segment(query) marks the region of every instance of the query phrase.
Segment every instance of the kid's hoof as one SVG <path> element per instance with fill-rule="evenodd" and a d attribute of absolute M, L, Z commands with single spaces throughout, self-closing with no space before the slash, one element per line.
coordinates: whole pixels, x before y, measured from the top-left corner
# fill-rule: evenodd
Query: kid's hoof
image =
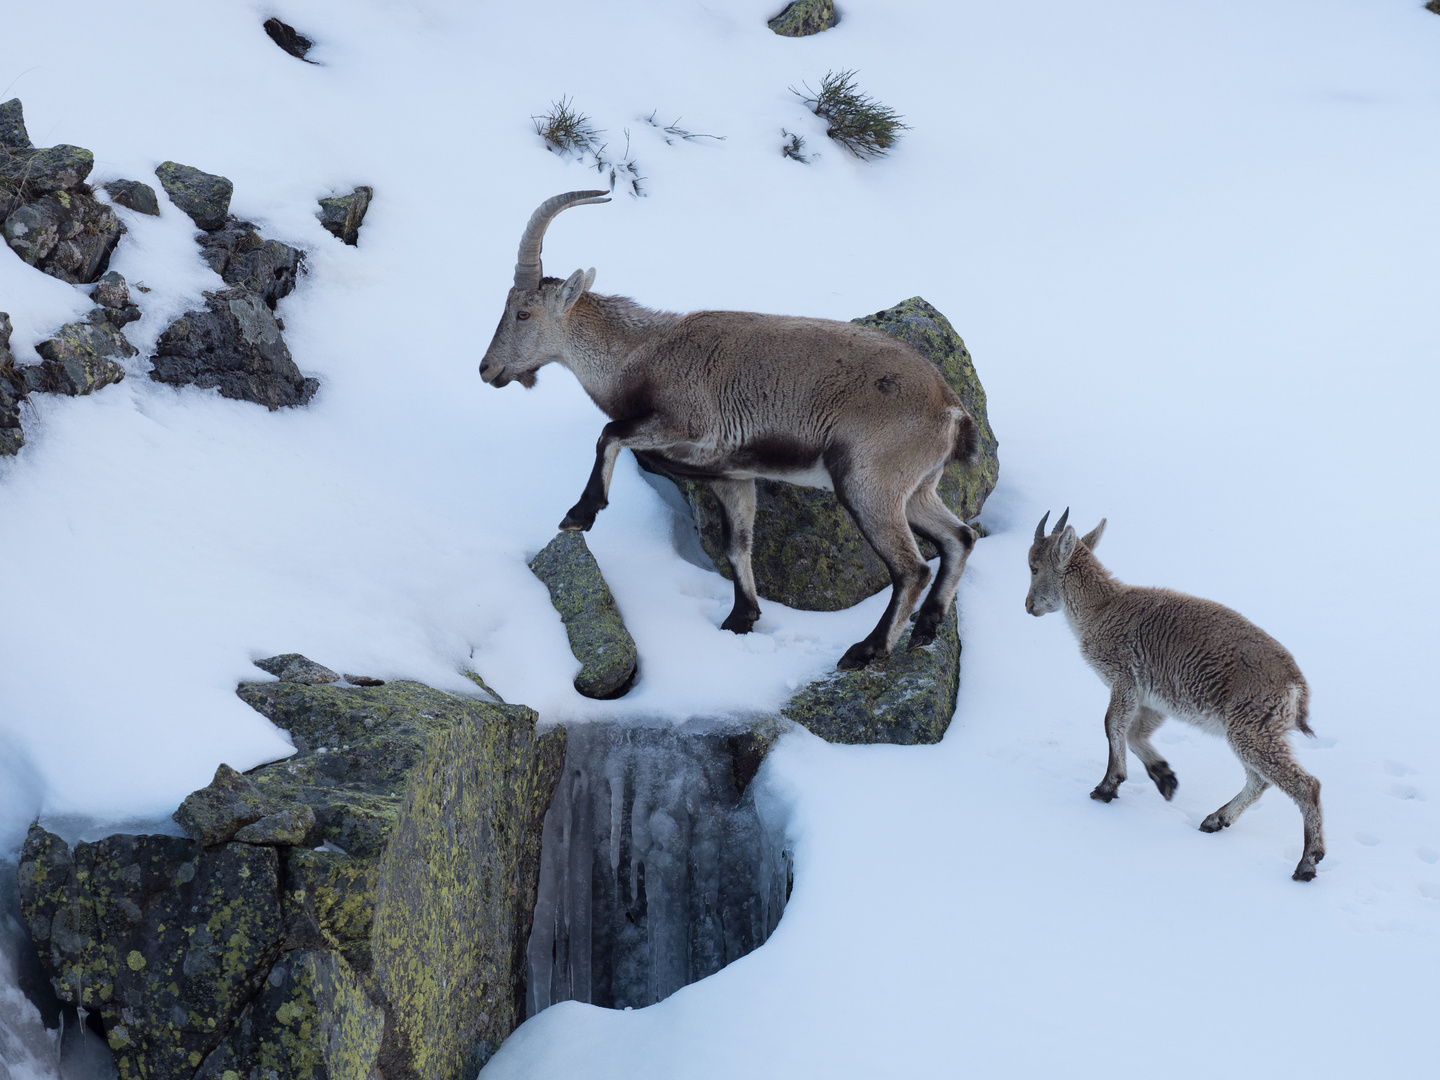
<path fill-rule="evenodd" d="M 1099 786 L 1090 793 L 1090 798 L 1094 800 L 1108 803 L 1113 800 L 1118 796 L 1118 790 L 1114 789 L 1108 789 L 1103 786 Z"/>
<path fill-rule="evenodd" d="M 1316 875 L 1316 867 L 1303 861 L 1292 875 L 1292 880 L 1299 881 L 1310 881 L 1314 879 Z"/>
<path fill-rule="evenodd" d="M 1149 775 L 1164 798 L 1168 801 L 1172 800 L 1174 794 L 1178 786 L 1178 781 L 1174 773 L 1166 766 L 1161 766 L 1149 771 Z"/>
<path fill-rule="evenodd" d="M 914 651 L 929 645 L 934 642 L 936 634 L 932 632 L 926 633 L 917 625 L 910 635 L 907 651 Z"/>
<path fill-rule="evenodd" d="M 560 531 L 589 531 L 594 524 L 595 516 L 593 512 L 586 512 L 578 506 L 569 510 L 559 526 Z"/>
<path fill-rule="evenodd" d="M 871 660 L 875 659 L 880 655 L 874 646 L 862 641 L 850 647 L 837 664 L 837 670 L 856 670 L 863 669 Z"/>
<path fill-rule="evenodd" d="M 720 628 L 736 634 L 747 634 L 751 632 L 758 616 L 748 617 L 732 612 L 722 623 Z"/>
<path fill-rule="evenodd" d="M 1204 820 L 1200 826 L 1200 831 L 1211 833 L 1218 832 L 1229 824 L 1222 819 L 1217 812 L 1210 815 Z"/>

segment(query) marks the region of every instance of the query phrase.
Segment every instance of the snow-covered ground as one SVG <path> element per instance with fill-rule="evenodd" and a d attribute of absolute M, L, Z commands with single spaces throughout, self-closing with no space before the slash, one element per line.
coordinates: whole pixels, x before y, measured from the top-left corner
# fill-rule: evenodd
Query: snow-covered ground
<path fill-rule="evenodd" d="M 624 1014 L 566 1003 L 522 1026 L 484 1073 L 494 1077 L 1235 1075 L 1410 1076 L 1434 1067 L 1440 999 L 1440 720 L 1434 701 L 1437 498 L 1434 405 L 1440 385 L 1440 20 L 1414 0 L 991 2 L 850 0 L 839 27 L 811 39 L 779 39 L 764 26 L 780 0 L 532 5 L 433 0 L 145 1 L 122 5 L 54 1 L 6 8 L 0 40 L 0 100 L 19 95 L 36 145 L 69 142 L 96 152 L 94 179 L 145 179 L 168 158 L 231 177 L 234 212 L 309 252 L 310 274 L 280 308 L 296 363 L 322 387 L 309 409 L 276 412 L 145 379 L 149 347 L 170 319 L 220 282 L 201 262 L 189 220 L 167 202 L 158 220 L 132 214 L 112 267 L 147 285 L 128 380 L 86 399 L 39 398 L 20 457 L 0 462 L 0 847 L 13 852 L 34 814 L 78 837 L 163 818 L 222 761 L 243 769 L 287 751 L 280 735 L 232 694 L 256 657 L 298 650 L 334 668 L 464 690 L 463 664 L 553 721 L 604 715 L 704 715 L 773 706 L 874 624 L 883 595 L 843 614 L 795 613 L 772 603 L 749 638 L 719 632 L 731 586 L 676 554 L 671 513 L 627 458 L 590 540 L 640 648 L 644 678 L 625 700 L 589 703 L 569 689 L 575 665 L 545 590 L 524 567 L 583 487 L 602 418 L 563 370 L 545 370 L 535 391 L 485 388 L 475 370 L 499 313 L 523 220 L 542 198 L 596 179 L 541 148 L 528 119 L 566 93 L 639 162 L 647 197 L 568 211 L 546 237 L 547 269 L 598 268 L 597 288 L 676 310 L 723 306 L 851 319 L 920 293 L 948 315 L 973 351 L 1001 443 L 1002 478 L 960 592 L 965 650 L 958 716 L 943 744 L 926 748 L 829 746 L 801 732 L 781 743 L 762 775 L 790 811 L 796 889 L 778 932 L 757 952 L 653 1007 Z M 1274 790 L 1223 835 L 1201 835 L 1198 822 L 1241 787 L 1241 769 L 1221 743 L 1169 724 L 1156 738 L 1181 780 L 1173 804 L 1134 778 L 1110 806 L 1086 798 L 1104 770 L 1104 687 L 1084 668 L 1062 619 L 1025 616 L 1025 548 L 1040 513 L 1069 505 L 1078 526 L 1111 521 L 1100 556 L 1124 580 L 1177 587 L 1236 606 L 1291 648 L 1311 682 L 1314 740 L 1297 751 L 1323 783 L 1329 853 L 1312 885 L 1288 880 L 1301 846 L 1299 813 Z M 862 164 L 832 145 L 788 89 L 843 67 L 913 126 L 886 160 Z M 89 305 L 80 292 L 0 253 L 0 308 L 13 316 L 17 357 Z M 314 200 L 364 183 L 377 192 L 356 249 L 320 229 Z M 280 52 L 259 28 L 277 14 L 317 41 L 311 67 Z M 665 142 L 650 113 L 726 141 Z M 780 157 L 782 126 L 821 155 L 808 167 Z M 0 985 L 0 1011 L 17 1022 L 24 1007 Z"/>

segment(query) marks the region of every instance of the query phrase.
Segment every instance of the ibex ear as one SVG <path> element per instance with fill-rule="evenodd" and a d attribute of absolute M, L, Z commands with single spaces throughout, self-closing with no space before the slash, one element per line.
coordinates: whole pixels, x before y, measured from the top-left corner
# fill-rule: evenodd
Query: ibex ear
<path fill-rule="evenodd" d="M 589 283 L 593 279 L 594 273 L 593 269 L 587 273 L 579 269 L 572 273 L 562 285 L 559 292 L 563 312 L 568 311 L 588 287 Z"/>
<path fill-rule="evenodd" d="M 1101 522 L 1082 538 L 1081 541 L 1086 547 L 1093 551 L 1103 535 L 1107 520 L 1102 518 Z"/>
<path fill-rule="evenodd" d="M 586 271 L 583 281 L 582 291 L 588 292 L 592 288 L 596 275 L 596 271 L 593 267 Z"/>
<path fill-rule="evenodd" d="M 1077 537 L 1073 527 L 1067 526 L 1056 541 L 1054 552 L 1057 565 L 1062 567 L 1066 565 L 1075 551 L 1077 543 Z"/>

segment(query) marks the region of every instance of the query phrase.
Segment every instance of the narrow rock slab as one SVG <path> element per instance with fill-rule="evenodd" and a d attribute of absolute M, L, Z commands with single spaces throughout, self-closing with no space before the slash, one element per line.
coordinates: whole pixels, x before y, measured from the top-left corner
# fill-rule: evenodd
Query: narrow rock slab
<path fill-rule="evenodd" d="M 318 200 L 321 210 L 319 217 L 323 227 L 349 246 L 358 245 L 358 232 L 373 197 L 373 187 L 359 186 L 349 195 Z"/>
<path fill-rule="evenodd" d="M 22 102 L 17 98 L 13 98 L 0 104 L 0 147 L 19 150 L 30 149 L 32 145 L 24 122 Z"/>
<path fill-rule="evenodd" d="M 530 563 L 531 570 L 549 587 L 552 603 L 563 618 L 572 651 L 583 667 L 573 683 L 577 691 L 587 697 L 602 699 L 620 697 L 628 688 L 636 672 L 637 653 L 634 641 L 624 624 L 613 597 L 580 531 L 562 531 Z"/>
<path fill-rule="evenodd" d="M 340 675 L 332 670 L 307 658 L 300 653 L 283 654 L 254 661 L 255 666 L 283 681 L 312 685 L 335 683 L 340 681 Z"/>
<path fill-rule="evenodd" d="M 199 228 L 209 231 L 222 227 L 225 223 L 233 190 L 233 184 L 228 178 L 167 160 L 156 168 L 156 174 L 163 188 L 173 203 L 190 217 Z"/>
<path fill-rule="evenodd" d="M 953 715 L 958 688 L 961 645 L 958 635 L 957 610 L 953 604 L 932 645 L 908 652 L 908 632 L 891 655 L 858 671 L 835 672 L 801 689 L 781 710 L 781 717 L 799 723 L 829 742 L 858 743 L 929 744 L 942 739 Z"/>

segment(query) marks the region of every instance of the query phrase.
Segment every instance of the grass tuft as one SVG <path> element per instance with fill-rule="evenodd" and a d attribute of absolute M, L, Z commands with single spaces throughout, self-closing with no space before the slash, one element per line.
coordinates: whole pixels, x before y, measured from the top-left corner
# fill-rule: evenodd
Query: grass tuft
<path fill-rule="evenodd" d="M 806 85 L 803 91 L 790 88 L 815 114 L 830 122 L 826 134 L 856 155 L 863 158 L 882 156 L 893 146 L 901 131 L 910 129 L 895 110 L 883 105 L 855 86 L 855 70 L 830 71 L 823 79 L 818 93 Z"/>
<path fill-rule="evenodd" d="M 782 128 L 782 134 L 787 140 L 781 147 L 782 156 L 806 164 L 810 163 L 810 158 L 804 154 L 805 142 L 804 138 L 799 135 Z"/>
<path fill-rule="evenodd" d="M 551 150 L 562 154 L 567 153 L 584 154 L 595 146 L 602 132 L 595 129 L 589 118 L 573 107 L 572 99 L 564 97 L 552 104 L 549 112 L 531 117 L 537 132 Z"/>

